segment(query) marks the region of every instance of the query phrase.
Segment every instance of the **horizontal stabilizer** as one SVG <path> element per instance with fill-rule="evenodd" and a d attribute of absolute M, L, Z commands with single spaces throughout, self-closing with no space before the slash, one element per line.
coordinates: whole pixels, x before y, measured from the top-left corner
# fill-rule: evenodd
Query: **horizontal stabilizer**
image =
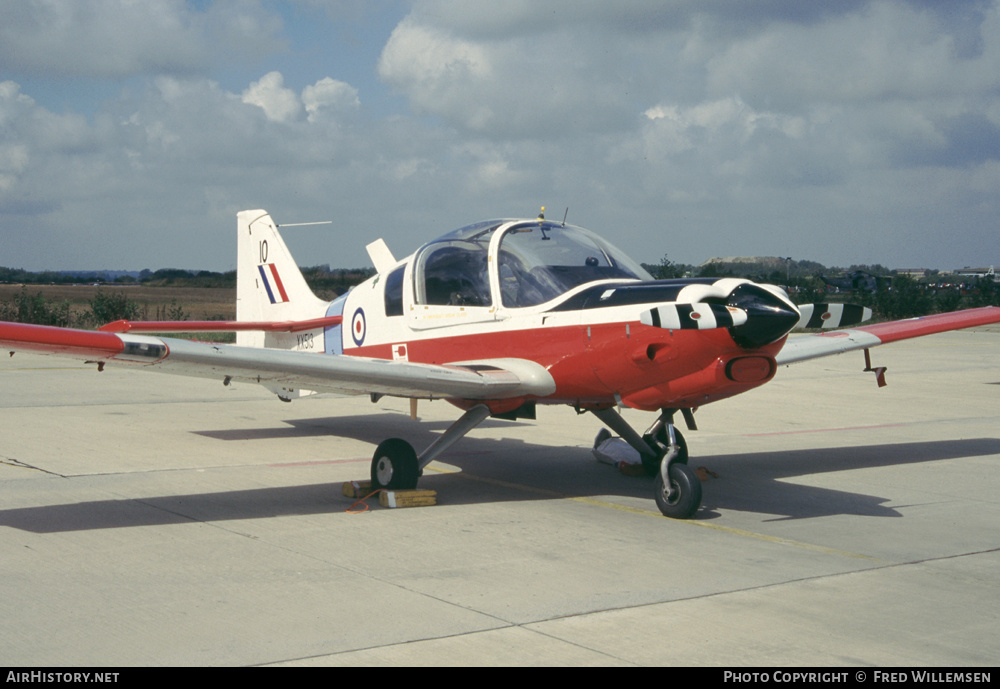
<path fill-rule="evenodd" d="M 99 331 L 119 333 L 211 332 L 235 332 L 252 331 L 275 332 L 298 332 L 336 326 L 342 324 L 342 315 L 338 315 L 305 320 L 264 322 L 248 321 L 136 321 L 120 320 L 100 326 Z"/>
<path fill-rule="evenodd" d="M 741 325 L 747 322 L 747 313 L 742 309 L 717 304 L 699 303 L 668 303 L 644 312 L 640 315 L 640 322 L 646 325 L 667 329 L 704 329 L 724 328 Z"/>
<path fill-rule="evenodd" d="M 840 303 L 817 303 L 797 306 L 802 315 L 795 328 L 831 329 L 852 326 L 871 319 L 872 315 L 871 309 L 857 305 Z"/>

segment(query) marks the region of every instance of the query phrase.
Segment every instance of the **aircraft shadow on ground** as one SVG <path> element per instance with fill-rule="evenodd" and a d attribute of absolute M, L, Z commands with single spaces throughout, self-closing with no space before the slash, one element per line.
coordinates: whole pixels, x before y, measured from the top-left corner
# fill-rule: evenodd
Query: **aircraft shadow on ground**
<path fill-rule="evenodd" d="M 934 461 L 1000 455 L 1000 438 L 972 439 L 691 457 L 691 467 L 707 466 L 720 477 L 703 483 L 703 504 L 694 519 L 716 519 L 722 509 L 774 515 L 773 519 L 799 519 L 838 515 L 901 517 L 901 513 L 886 504 L 889 498 L 781 481 L 790 477 L 858 469 L 899 466 Z M 588 447 L 560 447 L 530 443 L 510 438 L 485 438 L 469 435 L 439 459 L 461 470 L 456 473 L 426 471 L 419 487 L 437 490 L 439 504 L 448 506 L 584 497 L 643 502 L 653 511 L 652 478 L 624 476 L 612 467 L 595 461 Z M 325 483 L 193 494 L 91 501 L 69 504 L 0 510 L 0 526 L 41 533 L 342 513 L 355 501 L 342 495 L 339 483 Z M 345 436 L 374 443 L 388 437 L 385 422 L 373 423 L 370 417 L 342 417 L 335 419 L 297 420 L 285 428 L 242 431 L 197 431 L 205 437 L 228 440 L 321 435 Z M 405 435 L 419 451 L 429 444 L 449 422 L 412 422 L 406 417 Z M 516 423 L 490 420 L 482 428 Z"/>
<path fill-rule="evenodd" d="M 757 512 L 775 515 L 770 521 L 810 518 L 837 515 L 850 515 L 885 517 L 903 517 L 897 509 L 886 505 L 891 500 L 862 492 L 846 491 L 799 484 L 785 479 L 842 471 L 904 466 L 936 461 L 995 456 L 1000 458 L 1000 438 L 973 438 L 967 439 L 814 449 L 799 449 L 774 452 L 722 455 L 691 459 L 691 466 L 707 465 L 726 479 L 705 484 L 702 507 L 697 516 L 707 518 L 717 509 Z"/>
<path fill-rule="evenodd" d="M 423 449 L 423 444 L 430 444 L 440 432 L 444 431 L 454 422 L 445 420 L 412 420 L 408 415 L 389 413 L 384 414 L 309 418 L 283 421 L 284 425 L 265 428 L 207 430 L 191 432 L 197 435 L 217 440 L 236 441 L 242 440 L 287 439 L 310 437 L 349 438 L 376 445 L 390 436 L 406 437 L 418 451 Z M 479 429 L 525 426 L 533 425 L 524 422 L 488 419 L 478 425 Z M 387 427 L 390 423 L 396 427 L 387 432 Z"/>

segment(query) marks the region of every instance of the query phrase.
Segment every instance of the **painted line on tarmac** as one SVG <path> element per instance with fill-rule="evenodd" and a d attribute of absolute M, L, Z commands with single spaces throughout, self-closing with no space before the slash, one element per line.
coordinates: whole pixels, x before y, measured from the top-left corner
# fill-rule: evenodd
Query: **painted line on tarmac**
<path fill-rule="evenodd" d="M 907 426 L 911 424 L 899 423 L 887 424 L 865 426 L 860 426 L 836 428 L 806 429 L 800 430 L 743 434 L 744 437 L 757 437 L 787 435 L 818 433 L 882 429 Z"/>
<path fill-rule="evenodd" d="M 881 563 L 886 562 L 881 558 L 872 556 L 784 538 L 711 523 L 691 520 L 687 520 L 683 522 L 689 525 L 712 529 L 736 535 L 774 543 L 793 546 L 798 548 L 826 554 Z"/>
<path fill-rule="evenodd" d="M 276 463 L 265 465 L 271 468 L 294 467 L 298 467 L 320 465 L 329 465 L 355 463 L 370 463 L 372 459 L 364 458 L 356 458 L 352 459 L 319 460 L 309 461 L 286 462 Z"/>
<path fill-rule="evenodd" d="M 58 371 L 63 370 L 84 371 L 93 370 L 93 368 L 82 363 L 80 365 L 74 366 L 62 366 L 22 368 L 18 368 L 0 369 L 0 372 L 7 373 L 27 372 L 46 371 Z"/>

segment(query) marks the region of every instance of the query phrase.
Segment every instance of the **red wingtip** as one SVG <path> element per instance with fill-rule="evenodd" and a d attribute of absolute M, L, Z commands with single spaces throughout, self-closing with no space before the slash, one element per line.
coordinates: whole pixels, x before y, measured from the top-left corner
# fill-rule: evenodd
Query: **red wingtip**
<path fill-rule="evenodd" d="M 52 353 L 67 353 L 80 354 L 97 359 L 105 358 L 121 353 L 125 347 L 123 341 L 114 334 L 38 325 L 5 322 L 0 324 L 0 343 L 4 348 L 29 350 Z"/>

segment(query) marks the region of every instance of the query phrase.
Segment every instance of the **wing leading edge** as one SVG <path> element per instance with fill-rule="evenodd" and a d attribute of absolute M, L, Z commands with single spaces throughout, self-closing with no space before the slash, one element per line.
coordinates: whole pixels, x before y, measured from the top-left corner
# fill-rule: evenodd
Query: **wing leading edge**
<path fill-rule="evenodd" d="M 1 322 L 0 327 L 0 345 L 10 350 L 27 350 L 104 363 L 140 364 L 167 373 L 250 382 L 341 394 L 375 394 L 425 398 L 430 397 L 481 400 L 507 399 L 530 395 L 541 397 L 554 393 L 555 383 L 544 367 L 524 359 L 501 359 L 446 365 L 436 365 L 285 350 L 267 349 L 128 334 L 89 331 Z"/>
<path fill-rule="evenodd" d="M 860 349 L 865 349 L 906 339 L 989 324 L 1000 323 L 1000 307 L 991 306 L 865 326 L 822 333 L 790 337 L 776 357 L 777 364 L 784 365 Z"/>

